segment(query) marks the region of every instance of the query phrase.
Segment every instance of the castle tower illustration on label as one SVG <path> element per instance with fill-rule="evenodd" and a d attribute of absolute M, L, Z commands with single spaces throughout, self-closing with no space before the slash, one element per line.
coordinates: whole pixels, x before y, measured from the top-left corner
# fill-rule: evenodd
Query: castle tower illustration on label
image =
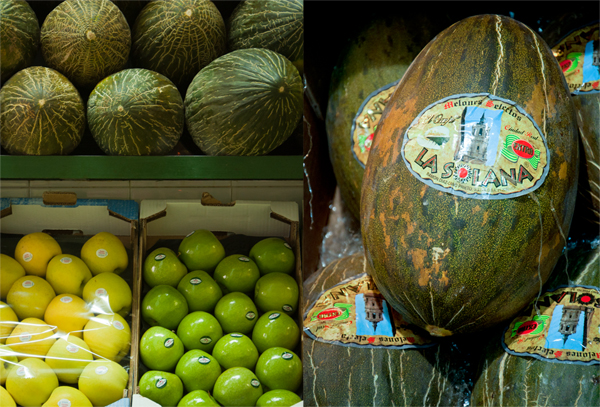
<path fill-rule="evenodd" d="M 581 312 L 585 313 L 584 326 L 582 329 L 584 329 L 583 344 L 583 348 L 586 348 L 587 338 L 589 334 L 591 318 L 594 312 L 593 308 L 582 306 L 564 306 L 562 310 L 562 314 L 558 332 L 563 335 L 563 345 L 565 344 L 569 336 L 576 333 L 578 326 Z"/>
<path fill-rule="evenodd" d="M 491 128 L 488 123 L 485 122 L 485 109 L 481 109 L 484 110 L 478 123 L 472 125 L 470 132 L 465 130 L 463 126 L 461 142 L 457 149 L 454 159 L 455 161 L 472 162 L 483 164 L 486 162 L 488 145 L 490 138 L 490 132 Z"/>
<path fill-rule="evenodd" d="M 364 294 L 365 308 L 365 314 L 368 321 L 372 323 L 373 327 L 373 331 L 376 332 L 377 324 L 383 320 L 383 309 L 382 296 L 372 292 L 368 292 Z"/>

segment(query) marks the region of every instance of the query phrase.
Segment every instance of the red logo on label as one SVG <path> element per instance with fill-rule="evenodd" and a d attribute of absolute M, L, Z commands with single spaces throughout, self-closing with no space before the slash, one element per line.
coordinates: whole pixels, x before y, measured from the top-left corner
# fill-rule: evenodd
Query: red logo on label
<path fill-rule="evenodd" d="M 557 351 L 554 353 L 556 357 L 560 357 L 562 355 L 562 351 Z"/>
<path fill-rule="evenodd" d="M 329 308 L 322 311 L 318 314 L 317 313 L 317 318 L 320 320 L 330 320 L 338 317 L 342 315 L 342 310 L 341 310 L 337 308 Z"/>
<path fill-rule="evenodd" d="M 408 337 L 406 338 L 409 343 L 413 343 L 415 342 L 415 338 L 413 337 Z"/>
<path fill-rule="evenodd" d="M 468 170 L 465 168 L 460 168 L 458 172 L 458 173 L 459 178 L 464 178 L 468 176 Z"/>
<path fill-rule="evenodd" d="M 524 323 L 517 329 L 517 334 L 520 335 L 526 335 L 536 330 L 539 326 L 538 322 L 534 321 L 528 321 Z"/>
<path fill-rule="evenodd" d="M 560 63 L 560 67 L 561 66 L 563 72 L 564 72 L 570 68 L 572 64 L 572 61 L 568 59 L 565 60 Z"/>
<path fill-rule="evenodd" d="M 486 104 L 486 107 L 493 107 L 494 105 L 493 101 L 489 100 Z"/>
<path fill-rule="evenodd" d="M 375 340 L 375 338 L 373 337 L 369 337 L 368 340 L 369 343 L 373 343 Z"/>
<path fill-rule="evenodd" d="M 513 142 L 512 147 L 513 151 L 520 157 L 526 159 L 532 158 L 534 155 L 534 150 L 531 144 L 524 140 L 517 140 Z"/>
<path fill-rule="evenodd" d="M 449 102 L 444 105 L 445 110 L 446 109 L 454 107 L 454 105 L 452 101 Z"/>

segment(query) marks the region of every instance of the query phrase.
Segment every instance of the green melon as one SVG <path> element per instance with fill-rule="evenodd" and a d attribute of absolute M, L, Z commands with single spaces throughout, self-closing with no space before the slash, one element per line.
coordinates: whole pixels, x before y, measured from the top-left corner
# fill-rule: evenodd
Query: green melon
<path fill-rule="evenodd" d="M 226 30 L 224 21 L 217 7 L 210 0 L 174 0 L 170 1 L 153 1 L 147 4 L 140 13 L 133 28 L 132 59 L 137 66 L 158 72 L 166 76 L 178 86 L 184 89 L 199 71 L 212 61 L 226 52 Z"/>
<path fill-rule="evenodd" d="M 0 110 L 1 144 L 10 154 L 21 155 L 67 155 L 80 143 L 85 127 L 85 110 L 83 102 L 76 88 L 61 74 L 49 68 L 43 67 L 30 67 L 18 72 L 9 79 L 0 90 Z"/>
<path fill-rule="evenodd" d="M 459 21 L 441 33 L 421 51 L 403 77 L 382 116 L 365 171 L 361 193 L 361 229 L 366 253 L 373 270 L 371 275 L 384 296 L 408 321 L 424 328 L 433 335 L 444 336 L 481 330 L 506 320 L 528 304 L 546 280 L 559 257 L 571 224 L 576 196 L 579 159 L 575 111 L 561 71 L 549 47 L 535 32 L 513 19 L 495 15 L 479 15 Z M 437 149 L 419 144 L 443 133 L 451 139 Z"/>
<path fill-rule="evenodd" d="M 584 365 L 547 362 L 530 357 L 516 356 L 505 352 L 501 344 L 502 333 L 493 329 L 488 336 L 489 342 L 483 349 L 471 400 L 472 405 L 485 407 L 492 406 L 530 406 L 534 405 L 559 406 L 600 406 L 600 364 Z M 564 258 L 558 263 L 547 287 L 552 288 L 570 283 L 577 285 L 597 286 L 600 278 L 600 251 L 597 242 L 590 244 L 586 242 L 577 242 L 577 246 L 567 252 L 569 260 L 567 270 Z"/>
<path fill-rule="evenodd" d="M 303 27 L 304 17 L 302 0 L 273 0 L 269 1 L 255 0 L 247 0 L 240 3 L 233 12 L 228 21 L 228 48 L 232 50 L 252 48 L 264 48 L 280 53 L 294 63 L 303 59 L 303 49 L 304 31 Z"/>
<path fill-rule="evenodd" d="M 59 71 L 69 78 L 77 86 L 92 87 L 105 77 L 124 68 L 129 56 L 131 41 L 130 29 L 124 16 L 117 6 L 109 0 L 65 0 L 49 13 L 42 26 L 41 33 L 41 47 L 43 56 L 48 66 Z"/>
<path fill-rule="evenodd" d="M 368 144 L 372 138 L 376 125 L 395 86 L 419 52 L 444 26 L 426 17 L 412 16 L 408 17 L 391 17 L 374 19 L 352 37 L 343 51 L 332 73 L 326 119 L 326 126 L 330 157 L 338 185 L 343 198 L 351 213 L 358 219 L 360 215 L 360 193 L 364 170 L 370 148 Z"/>
<path fill-rule="evenodd" d="M 305 334 L 303 338 L 303 374 L 304 390 L 304 406 L 464 406 L 470 395 L 472 374 L 470 366 L 472 358 L 462 345 L 450 342 L 424 349 L 388 349 L 344 346 L 315 340 Z M 321 293 L 332 288 L 342 282 L 364 273 L 367 266 L 364 254 L 359 253 L 334 261 L 308 278 L 304 284 L 303 308 L 307 313 L 310 306 L 320 297 Z M 344 297 L 340 296 L 339 300 L 342 304 Z"/>
<path fill-rule="evenodd" d="M 16 0 L 4 0 L 0 2 L 0 19 L 2 23 L 0 25 L 0 81 L 3 83 L 7 80 L 16 72 L 32 64 L 36 54 L 39 42 L 40 29 L 38 20 L 34 12 L 26 1 Z"/>
<path fill-rule="evenodd" d="M 135 68 L 121 71 L 106 78 L 99 83 L 90 94 L 87 111 L 89 128 L 96 142 L 107 155 L 163 155 L 172 150 L 182 136 L 184 125 L 184 111 L 183 100 L 176 86 L 166 77 L 150 70 Z"/>
<path fill-rule="evenodd" d="M 217 59 L 200 71 L 189 86 L 185 99 L 187 127 L 194 141 L 207 155 L 219 155 L 253 156 L 266 154 L 280 145 L 292 134 L 302 114 L 303 103 L 302 94 L 302 82 L 297 70 L 289 60 L 277 53 L 263 49 L 246 49 L 233 51 Z"/>

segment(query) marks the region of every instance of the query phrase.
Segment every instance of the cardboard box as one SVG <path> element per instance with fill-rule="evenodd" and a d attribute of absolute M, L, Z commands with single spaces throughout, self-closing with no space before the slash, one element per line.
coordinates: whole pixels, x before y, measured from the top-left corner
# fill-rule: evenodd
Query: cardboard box
<path fill-rule="evenodd" d="M 299 234 L 299 209 L 296 202 L 256 201 L 237 201 L 224 204 L 214 199 L 208 194 L 204 194 L 202 200 L 142 200 L 140 207 L 140 246 L 138 264 L 142 266 L 147 253 L 166 243 L 176 250 L 181 240 L 192 231 L 200 229 L 208 229 L 224 242 L 227 255 L 234 254 L 227 251 L 228 247 L 226 242 L 230 239 L 240 237 L 241 247 L 248 244 L 248 236 L 257 241 L 267 237 L 281 237 L 291 245 L 296 257 L 296 267 L 295 276 L 302 296 L 301 256 Z M 132 349 L 136 352 L 133 358 L 139 362 L 135 368 L 134 376 L 136 380 L 134 388 L 133 407 L 153 406 L 153 402 L 140 396 L 138 382 L 145 369 L 139 357 L 139 341 L 147 325 L 139 317 L 138 325 L 132 328 Z M 143 281 L 140 271 L 135 286 L 139 291 L 133 294 L 141 300 L 148 288 Z M 296 319 L 300 327 L 302 312 L 299 308 Z"/>
<path fill-rule="evenodd" d="M 0 199 L 0 232 L 2 233 L 1 252 L 13 257 L 16 245 L 22 236 L 34 232 L 45 232 L 54 237 L 61 246 L 63 253 L 79 256 L 81 246 L 91 237 L 100 232 L 109 232 L 117 236 L 124 244 L 129 256 L 129 266 L 121 275 L 132 286 L 135 282 L 134 274 L 139 270 L 138 259 L 138 230 L 139 206 L 135 201 L 123 200 L 78 199 L 74 193 L 45 193 L 43 198 L 21 198 L 17 199 L 5 198 Z M 129 360 L 124 359 L 121 363 L 129 372 L 129 383 L 122 399 L 117 402 L 121 406 L 130 404 L 134 380 L 133 374 L 136 361 L 130 353 Z M 130 318 L 126 318 L 132 327 L 132 342 L 133 340 L 133 326 L 137 325 L 138 314 L 133 307 Z"/>

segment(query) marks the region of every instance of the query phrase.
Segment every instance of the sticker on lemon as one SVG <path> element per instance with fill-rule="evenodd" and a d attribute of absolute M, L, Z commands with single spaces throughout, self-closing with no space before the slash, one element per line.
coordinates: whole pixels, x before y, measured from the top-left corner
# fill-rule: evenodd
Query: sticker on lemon
<path fill-rule="evenodd" d="M 21 264 L 11 257 L 5 254 L 0 254 L 0 298 L 4 300 L 7 296 L 9 290 L 14 282 L 21 277 L 25 276 L 25 269 L 21 265 Z"/>
<path fill-rule="evenodd" d="M 43 232 L 35 232 L 22 237 L 17 244 L 14 257 L 21 265 L 25 270 L 27 274 L 34 275 L 45 278 L 47 266 L 50 260 L 55 256 L 62 253 L 61 247 L 53 237 Z"/>
<path fill-rule="evenodd" d="M 81 298 L 72 294 L 62 294 L 57 296 L 51 301 L 46 309 L 44 317 L 44 321 L 51 326 L 55 326 L 60 334 L 68 333 L 82 339 L 83 328 L 93 315 L 90 311 L 87 303 Z"/>
<path fill-rule="evenodd" d="M 82 298 L 83 289 L 86 283 L 92 278 L 92 274 L 87 265 L 77 256 L 65 254 L 61 254 L 52 258 L 47 267 L 46 279 L 54 289 L 56 294 L 73 294 Z"/>
<path fill-rule="evenodd" d="M 113 273 L 120 274 L 128 267 L 128 255 L 124 245 L 118 237 L 108 232 L 100 232 L 86 241 L 82 248 L 80 257 L 86 264 L 94 276 L 103 273 Z"/>

